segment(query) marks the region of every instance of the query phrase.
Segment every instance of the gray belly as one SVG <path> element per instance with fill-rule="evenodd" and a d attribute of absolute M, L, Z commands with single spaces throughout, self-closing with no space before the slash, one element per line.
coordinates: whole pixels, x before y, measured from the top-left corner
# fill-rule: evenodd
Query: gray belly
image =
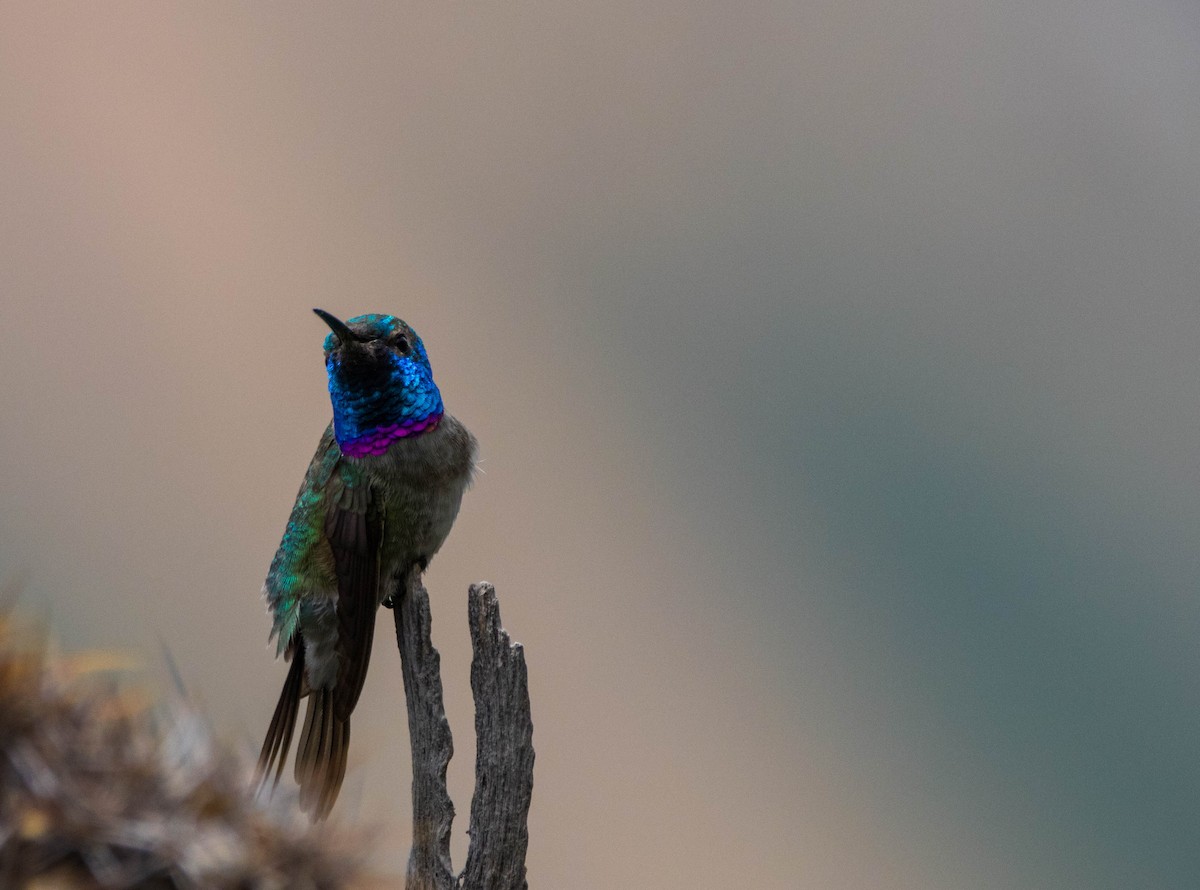
<path fill-rule="evenodd" d="M 447 414 L 437 429 L 416 438 L 396 442 L 385 455 L 373 459 L 369 471 L 382 496 L 384 511 L 381 599 L 391 594 L 396 578 L 415 563 L 427 563 L 440 548 L 448 535 L 459 510 L 463 494 L 471 482 L 477 446 L 473 436 L 455 419 Z"/>
<path fill-rule="evenodd" d="M 381 585 L 383 596 L 390 592 L 391 582 L 415 563 L 426 564 L 440 548 L 448 535 L 458 512 L 466 483 L 455 488 L 440 486 L 434 490 L 398 490 L 389 498 L 385 516 L 382 571 L 385 583 Z"/>

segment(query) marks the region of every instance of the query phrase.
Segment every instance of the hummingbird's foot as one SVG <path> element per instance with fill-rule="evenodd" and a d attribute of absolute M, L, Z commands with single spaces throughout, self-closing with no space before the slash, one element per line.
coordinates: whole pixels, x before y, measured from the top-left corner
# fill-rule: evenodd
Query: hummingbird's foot
<path fill-rule="evenodd" d="M 425 571 L 429 561 L 427 557 L 420 557 L 409 569 L 398 574 L 393 592 L 386 595 L 381 604 L 384 608 L 393 609 L 398 596 L 403 596 L 414 571 L 419 575 Z"/>

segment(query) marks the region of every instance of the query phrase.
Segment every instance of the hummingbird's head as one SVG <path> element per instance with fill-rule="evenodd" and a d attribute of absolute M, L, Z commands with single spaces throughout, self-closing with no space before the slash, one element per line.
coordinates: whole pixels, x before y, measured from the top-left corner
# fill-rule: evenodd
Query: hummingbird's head
<path fill-rule="evenodd" d="M 344 322 L 327 312 L 316 308 L 315 312 L 331 329 L 324 342 L 329 389 L 333 408 L 335 436 L 343 452 L 350 457 L 381 455 L 397 440 L 419 435 L 435 428 L 443 415 L 443 405 L 423 343 L 414 330 L 404 321 L 391 315 L 372 314 L 353 317 Z"/>

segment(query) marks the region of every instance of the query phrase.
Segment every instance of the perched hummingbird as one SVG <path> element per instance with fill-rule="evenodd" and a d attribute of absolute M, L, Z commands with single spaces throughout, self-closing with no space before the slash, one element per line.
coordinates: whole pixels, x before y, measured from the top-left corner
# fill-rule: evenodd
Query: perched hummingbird
<path fill-rule="evenodd" d="M 264 586 L 278 651 L 292 662 L 257 764 L 263 782 L 274 766 L 278 783 L 294 731 L 301 698 L 309 697 L 294 767 L 302 808 L 314 818 L 323 818 L 332 808 L 345 774 L 351 715 L 363 686 L 370 655 L 377 607 L 402 597 L 409 571 L 423 571 L 448 535 L 473 472 L 477 443 L 469 431 L 445 410 L 423 342 L 409 325 L 392 315 L 364 314 L 344 322 L 320 309 L 314 311 L 330 328 L 323 345 L 333 417 L 309 466 Z"/>

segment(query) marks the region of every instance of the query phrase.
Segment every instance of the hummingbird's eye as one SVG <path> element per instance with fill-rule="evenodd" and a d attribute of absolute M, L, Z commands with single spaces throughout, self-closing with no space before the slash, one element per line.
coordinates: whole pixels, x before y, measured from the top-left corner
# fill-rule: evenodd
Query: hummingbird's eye
<path fill-rule="evenodd" d="M 407 338 L 402 334 L 397 333 L 392 340 L 392 346 L 402 355 L 407 356 L 411 351 L 411 347 Z"/>

